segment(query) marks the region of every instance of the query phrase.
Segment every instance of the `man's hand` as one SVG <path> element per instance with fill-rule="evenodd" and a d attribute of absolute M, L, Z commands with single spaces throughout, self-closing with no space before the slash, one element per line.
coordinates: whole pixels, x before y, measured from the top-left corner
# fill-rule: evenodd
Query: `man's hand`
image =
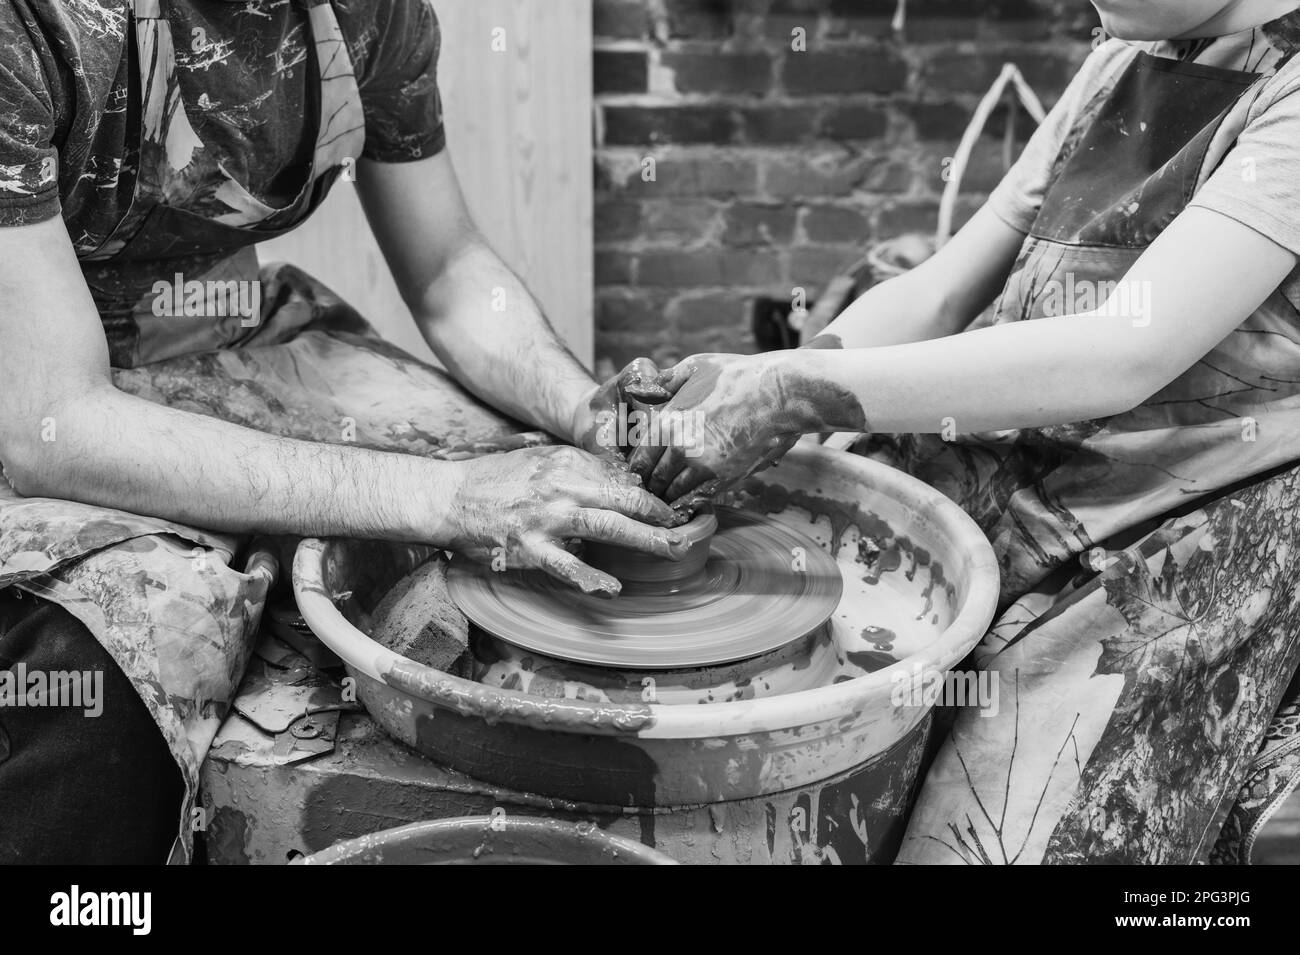
<path fill-rule="evenodd" d="M 622 371 L 604 383 L 593 388 L 575 410 L 572 432 L 574 444 L 593 454 L 621 463 L 632 446 L 621 441 L 620 422 L 625 422 L 629 429 L 635 424 L 637 413 L 645 413 L 673 397 L 661 381 L 666 377 L 649 358 L 638 358 L 629 363 Z"/>
<path fill-rule="evenodd" d="M 670 508 L 641 488 L 639 479 L 625 468 L 572 447 L 545 447 L 483 457 L 463 463 L 464 471 L 450 504 L 448 546 L 496 569 L 537 568 L 586 592 L 620 593 L 621 584 L 614 578 L 587 565 L 564 546 L 567 540 L 580 539 L 614 544 L 677 560 L 684 554 L 685 539 L 665 526 L 676 516 Z"/>

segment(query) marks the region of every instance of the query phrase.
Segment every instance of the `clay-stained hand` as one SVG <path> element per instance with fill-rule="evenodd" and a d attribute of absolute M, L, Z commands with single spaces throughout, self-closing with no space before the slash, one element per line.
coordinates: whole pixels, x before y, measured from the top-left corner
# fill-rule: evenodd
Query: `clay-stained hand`
<path fill-rule="evenodd" d="M 629 430 L 629 423 L 634 426 L 638 413 L 671 399 L 671 394 L 660 382 L 665 376 L 649 358 L 636 358 L 616 375 L 592 390 L 575 412 L 573 429 L 574 443 L 590 453 L 616 461 L 624 461 L 633 444 L 623 441 Z"/>
<path fill-rule="evenodd" d="M 500 570 L 536 567 L 589 593 L 618 594 L 622 585 L 614 578 L 589 566 L 567 548 L 570 541 L 589 540 L 615 544 L 671 559 L 681 559 L 686 542 L 666 525 L 674 521 L 675 512 L 640 486 L 640 479 L 623 466 L 570 447 L 543 447 L 466 460 L 450 505 L 448 547 Z"/>
<path fill-rule="evenodd" d="M 703 353 L 686 359 L 659 379 L 673 397 L 659 409 L 660 425 L 656 434 L 646 435 L 630 457 L 631 468 L 644 479 L 646 489 L 666 500 L 684 517 L 715 495 L 730 488 L 745 477 L 778 461 L 795 443 L 802 432 L 799 415 L 766 357 Z"/>

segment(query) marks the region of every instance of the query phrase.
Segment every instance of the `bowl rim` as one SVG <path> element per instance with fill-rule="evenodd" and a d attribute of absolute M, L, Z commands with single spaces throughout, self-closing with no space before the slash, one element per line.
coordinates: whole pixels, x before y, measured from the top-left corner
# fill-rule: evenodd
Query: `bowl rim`
<path fill-rule="evenodd" d="M 501 815 L 460 816 L 413 822 L 340 841 L 308 855 L 292 860 L 295 865 L 329 865 L 347 862 L 374 850 L 381 850 L 394 840 L 416 841 L 425 836 L 452 835 L 475 836 L 489 831 L 544 836 L 558 836 L 565 839 L 585 840 L 644 864 L 659 865 L 679 865 L 677 861 L 656 849 L 629 838 L 605 831 L 593 823 L 505 813 Z"/>
<path fill-rule="evenodd" d="M 904 472 L 859 455 L 801 444 L 783 459 L 797 465 L 860 472 L 854 476 L 918 514 L 951 540 L 954 549 L 967 553 L 967 591 L 955 617 L 934 642 L 891 665 L 850 680 L 773 697 L 682 706 L 652 703 L 599 703 L 541 698 L 521 691 L 489 687 L 412 661 L 379 644 L 350 623 L 329 598 L 324 587 L 324 559 L 336 539 L 307 538 L 300 542 L 294 558 L 293 587 L 299 610 L 314 633 L 350 668 L 416 698 L 469 715 L 562 732 L 672 739 L 732 737 L 792 729 L 853 716 L 871 696 L 895 683 L 899 672 L 947 672 L 983 638 L 995 615 L 1000 589 L 1000 570 L 991 544 L 970 516 L 946 495 Z"/>

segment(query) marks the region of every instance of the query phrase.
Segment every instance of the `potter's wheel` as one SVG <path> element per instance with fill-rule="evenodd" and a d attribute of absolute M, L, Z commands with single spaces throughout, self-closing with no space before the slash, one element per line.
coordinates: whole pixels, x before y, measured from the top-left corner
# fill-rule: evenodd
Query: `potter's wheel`
<path fill-rule="evenodd" d="M 681 562 L 658 561 L 608 546 L 588 546 L 585 559 L 623 581 L 623 593 L 613 598 L 586 595 L 538 571 L 495 572 L 486 566 L 459 559 L 453 563 L 448 581 L 451 597 L 478 628 L 510 644 L 560 659 L 612 667 L 642 669 L 702 667 L 746 659 L 773 651 L 814 631 L 828 619 L 840 601 L 843 585 L 838 565 L 820 546 L 779 522 L 729 508 L 718 508 L 715 514 L 698 518 L 684 529 L 693 546 Z"/>

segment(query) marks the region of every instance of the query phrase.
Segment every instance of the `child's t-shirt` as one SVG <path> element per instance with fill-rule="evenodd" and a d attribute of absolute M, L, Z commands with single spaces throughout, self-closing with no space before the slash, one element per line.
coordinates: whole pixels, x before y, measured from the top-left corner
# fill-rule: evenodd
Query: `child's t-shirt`
<path fill-rule="evenodd" d="M 1272 46 L 1262 28 L 1204 43 L 1132 43 L 1112 39 L 1094 50 L 1010 171 L 989 198 L 992 211 L 1019 231 L 1030 231 L 1069 137 L 1078 134 L 1081 121 L 1107 98 L 1114 85 L 1140 52 L 1233 70 L 1256 72 L 1276 70 L 1256 91 L 1238 103 L 1224 125 L 1230 129 L 1245 127 L 1218 167 L 1197 192 L 1190 203 L 1236 219 L 1300 256 L 1300 57 L 1291 57 L 1278 68 L 1276 62 L 1288 58 L 1285 50 Z"/>

